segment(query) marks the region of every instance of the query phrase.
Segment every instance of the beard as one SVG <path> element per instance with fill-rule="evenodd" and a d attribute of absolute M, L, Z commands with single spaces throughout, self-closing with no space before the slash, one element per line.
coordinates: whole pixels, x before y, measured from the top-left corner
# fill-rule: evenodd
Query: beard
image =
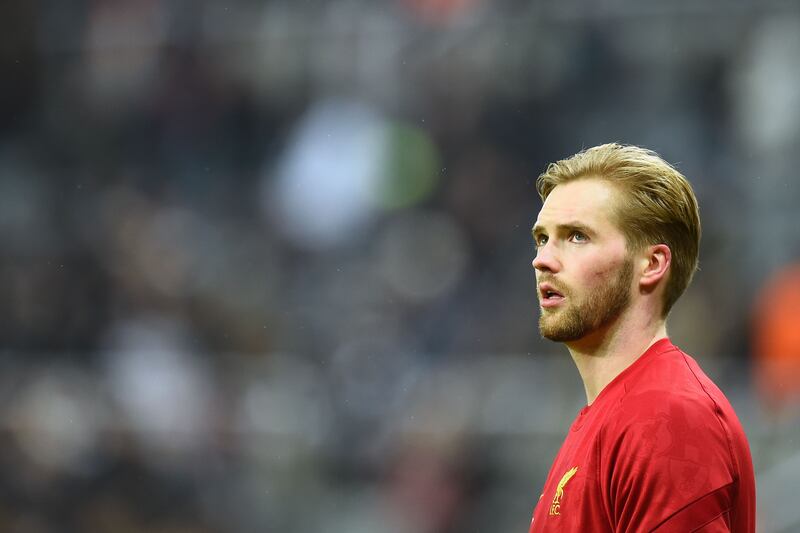
<path fill-rule="evenodd" d="M 539 320 L 540 335 L 555 342 L 567 342 L 579 340 L 591 333 L 609 324 L 623 312 L 630 302 L 630 288 L 633 277 L 633 258 L 626 258 L 617 275 L 596 288 L 593 294 L 588 294 L 583 300 L 576 303 L 569 302 L 573 295 L 565 293 L 568 298 L 566 308 L 550 311 L 542 310 Z"/>

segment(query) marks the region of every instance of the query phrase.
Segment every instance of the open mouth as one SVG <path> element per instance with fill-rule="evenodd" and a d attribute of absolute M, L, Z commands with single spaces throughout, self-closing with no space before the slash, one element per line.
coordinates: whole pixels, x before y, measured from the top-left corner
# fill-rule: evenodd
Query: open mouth
<path fill-rule="evenodd" d="M 539 286 L 540 296 L 540 302 L 543 307 L 551 307 L 557 305 L 562 302 L 565 298 L 564 294 L 557 290 L 552 285 L 544 283 Z"/>

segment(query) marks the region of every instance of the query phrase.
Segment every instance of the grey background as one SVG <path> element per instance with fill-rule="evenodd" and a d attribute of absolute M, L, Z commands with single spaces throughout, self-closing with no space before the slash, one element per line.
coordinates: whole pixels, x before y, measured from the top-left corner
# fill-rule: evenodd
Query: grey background
<path fill-rule="evenodd" d="M 750 437 L 759 487 L 759 530 L 766 533 L 800 529 L 796 492 L 800 471 L 797 403 L 776 409 L 763 402 L 753 380 L 752 322 L 758 292 L 774 274 L 800 257 L 797 202 L 800 197 L 800 13 L 795 2 L 386 0 L 294 1 L 130 0 L 7 2 L 0 9 L 0 416 L 0 530 L 12 532 L 525 532 L 551 459 L 584 398 L 581 383 L 564 347 L 539 339 L 530 229 L 540 205 L 533 183 L 547 163 L 599 143 L 615 141 L 653 148 L 691 179 L 699 198 L 704 227 L 700 271 L 669 319 L 671 338 L 695 357 L 730 397 Z"/>

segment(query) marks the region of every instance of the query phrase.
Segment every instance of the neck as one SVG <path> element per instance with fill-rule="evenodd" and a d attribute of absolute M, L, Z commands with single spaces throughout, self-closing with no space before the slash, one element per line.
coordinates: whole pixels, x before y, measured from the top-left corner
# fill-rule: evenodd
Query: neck
<path fill-rule="evenodd" d="M 587 404 L 591 405 L 603 389 L 617 376 L 635 361 L 651 346 L 660 339 L 667 337 L 665 320 L 645 321 L 632 319 L 637 315 L 620 316 L 614 323 L 577 341 L 566 343 L 581 376 L 587 396 Z"/>

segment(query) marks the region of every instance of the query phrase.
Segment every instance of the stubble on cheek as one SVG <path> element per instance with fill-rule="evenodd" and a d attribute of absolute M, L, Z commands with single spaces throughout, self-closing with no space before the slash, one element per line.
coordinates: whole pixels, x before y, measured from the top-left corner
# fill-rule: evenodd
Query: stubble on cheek
<path fill-rule="evenodd" d="M 567 342 L 580 339 L 615 319 L 630 303 L 630 287 L 633 277 L 633 260 L 628 257 L 618 269 L 608 268 L 594 271 L 595 279 L 604 280 L 578 297 L 572 291 L 562 307 L 551 310 L 542 309 L 539 321 L 540 334 L 545 338 L 558 342 Z"/>

